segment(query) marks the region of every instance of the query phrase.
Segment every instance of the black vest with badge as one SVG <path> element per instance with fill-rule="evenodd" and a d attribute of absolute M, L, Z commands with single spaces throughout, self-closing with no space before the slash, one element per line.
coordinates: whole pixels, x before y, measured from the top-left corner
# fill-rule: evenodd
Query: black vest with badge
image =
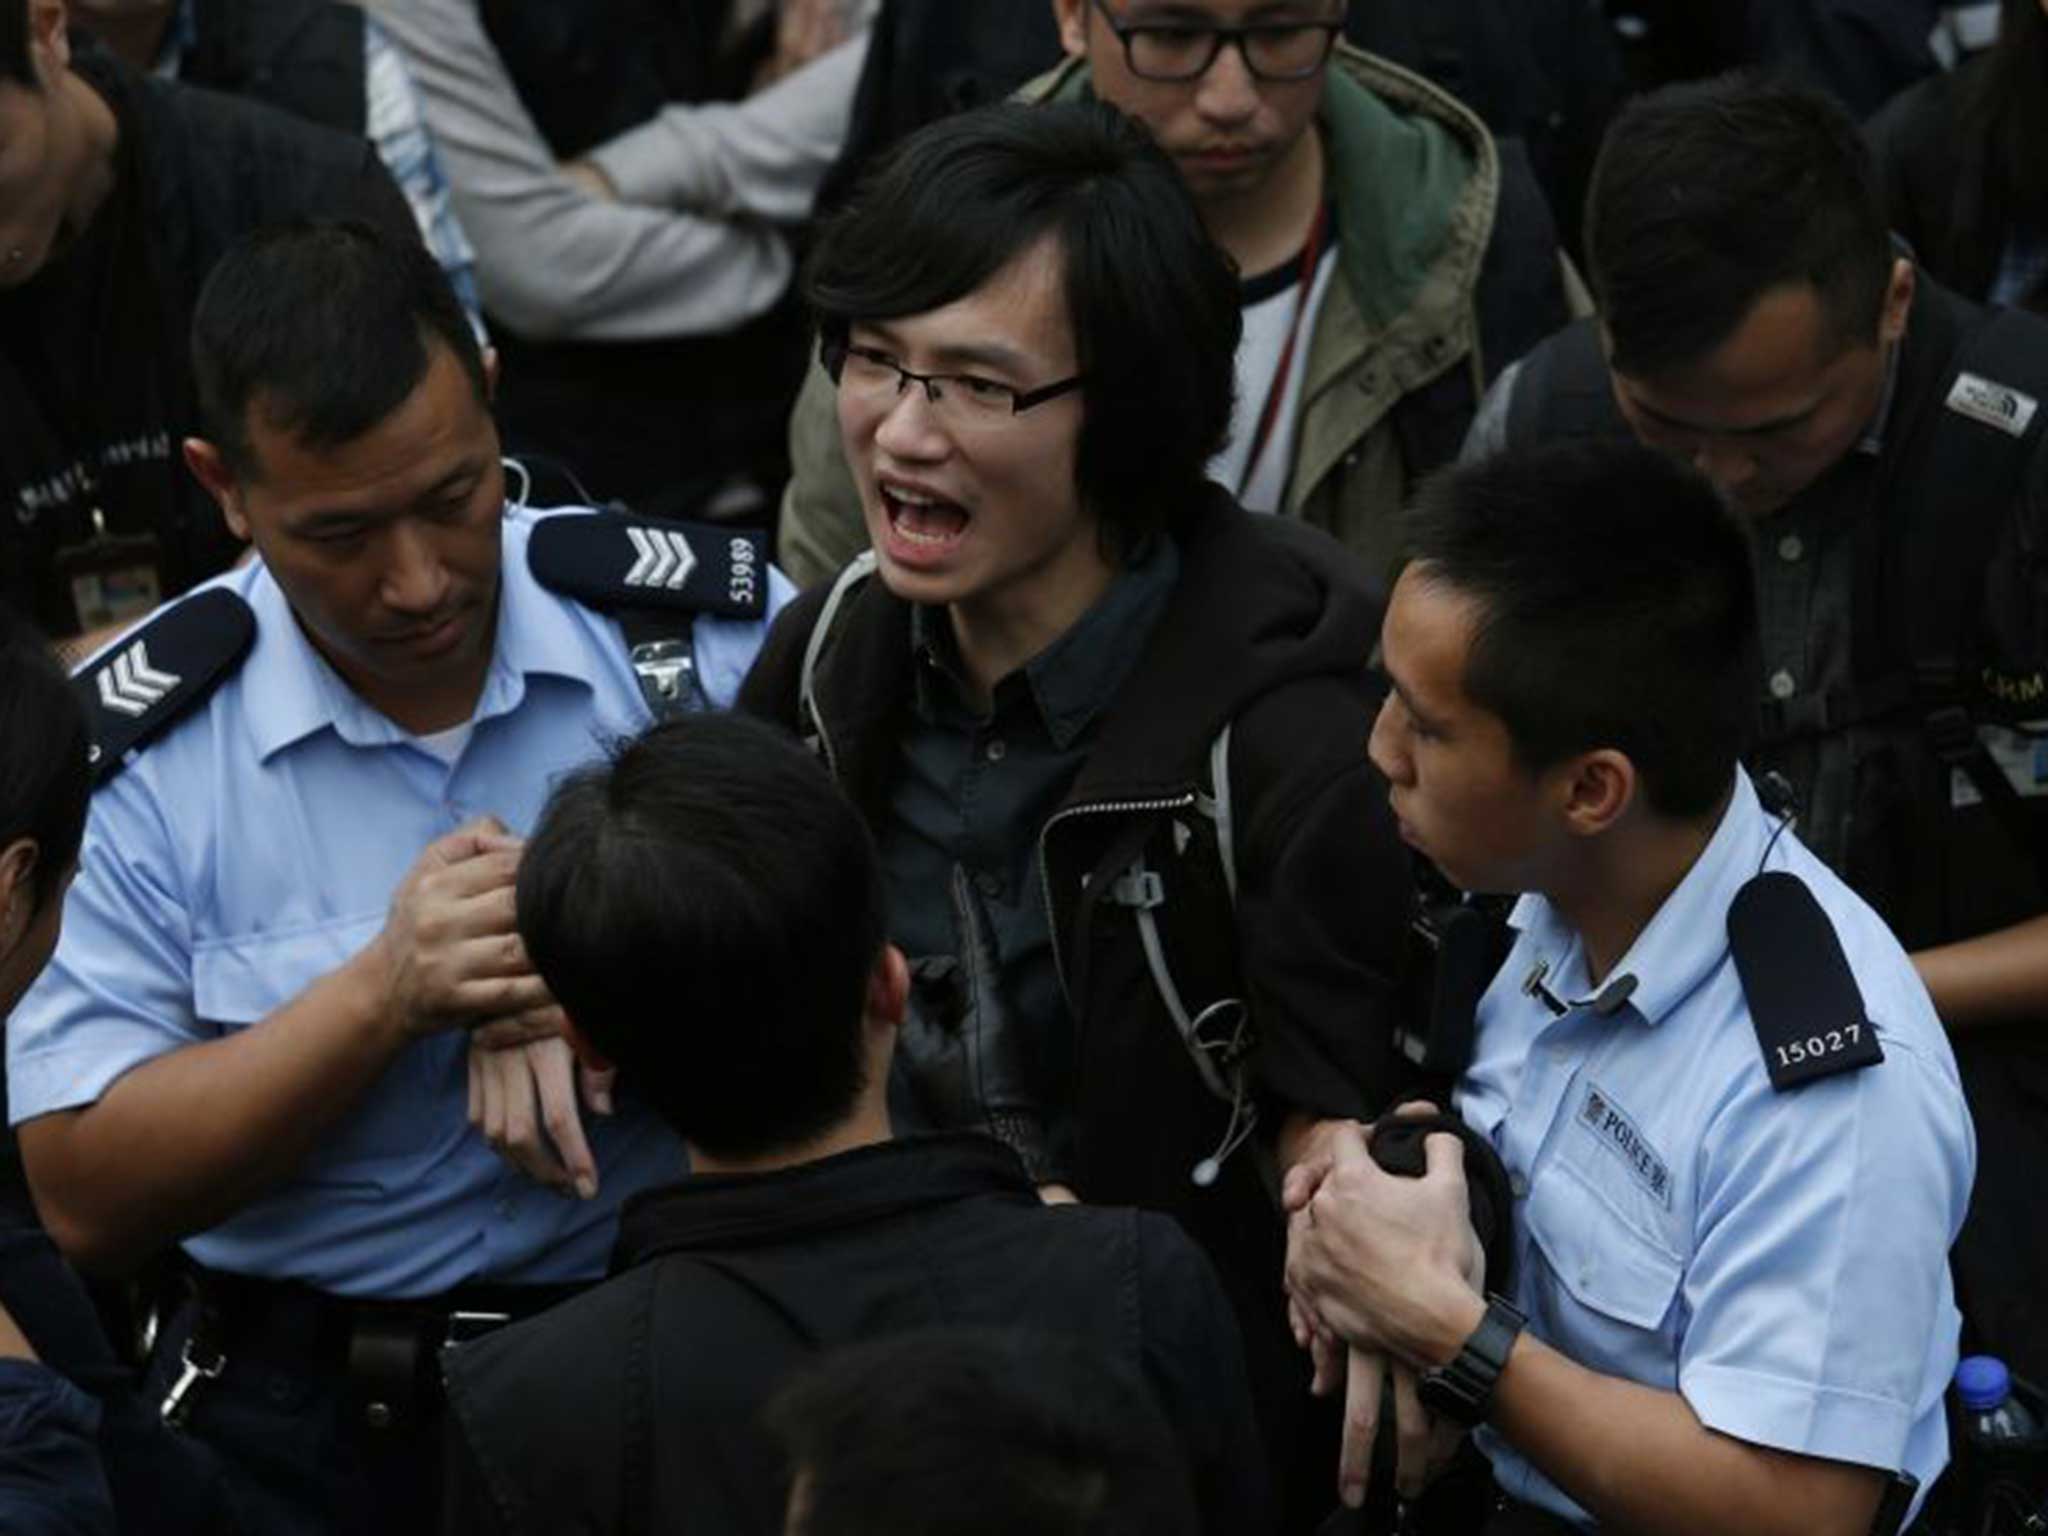
<path fill-rule="evenodd" d="M 658 722 L 705 706 L 694 655 L 693 628 L 698 615 L 758 621 L 766 615 L 768 586 L 764 533 L 662 522 L 610 511 L 542 517 L 533 530 L 527 559 L 535 578 L 552 590 L 613 617 L 620 625 L 644 699 Z M 214 586 L 166 606 L 74 674 L 71 685 L 89 720 L 93 785 L 104 785 L 145 745 L 205 699 L 242 661 L 257 637 L 254 612 L 236 593 Z"/>
<path fill-rule="evenodd" d="M 2018 792 L 2011 758 L 2048 750 L 2037 723 L 2048 716 L 2048 553 L 2042 547 L 2048 453 L 2048 323 L 2015 311 L 1984 312 L 1921 276 L 1897 396 L 1869 507 L 1856 519 L 1851 686 L 1763 703 L 1757 760 L 1763 767 L 1788 767 L 1784 754 L 1802 743 L 1854 728 L 1872 733 L 1854 768 L 1854 832 L 1841 872 L 1912 948 L 1994 930 L 2048 909 L 2048 796 Z M 1527 360 L 1514 390 L 1507 423 L 1511 447 L 1562 438 L 1628 437 L 1592 321 L 1552 337 Z"/>

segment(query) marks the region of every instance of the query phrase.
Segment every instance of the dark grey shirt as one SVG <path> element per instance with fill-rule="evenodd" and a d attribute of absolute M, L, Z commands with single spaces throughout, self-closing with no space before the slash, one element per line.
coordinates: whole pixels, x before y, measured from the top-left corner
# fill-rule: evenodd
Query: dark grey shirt
<path fill-rule="evenodd" d="M 1894 344 L 1888 355 L 1886 382 L 1878 410 L 1855 450 L 1783 509 L 1753 524 L 1766 696 L 1794 717 L 1824 709 L 1824 699 L 1845 695 L 1855 682 L 1852 648 L 1853 598 L 1857 579 L 1856 526 L 1873 502 L 1899 381 L 1900 348 Z M 1853 727 L 1808 737 L 1761 756 L 1803 792 L 1797 809 L 1800 838 L 1840 874 L 1850 870 L 1848 853 L 1858 833 L 1854 815 L 1856 764 L 1873 746 L 1869 730 Z"/>
<path fill-rule="evenodd" d="M 998 952 L 998 984 L 1046 1113 L 1055 1164 L 1070 1163 L 1072 1024 L 1055 968 L 1040 869 L 1038 834 L 1071 787 L 1094 741 L 1100 715 L 1126 680 L 1169 601 L 1181 571 L 1178 550 L 1162 537 L 1143 560 L 1119 575 L 1086 614 L 1038 657 L 997 683 L 987 714 L 975 709 L 944 609 L 919 607 L 912 620 L 914 680 L 911 728 L 903 742 L 881 845 L 893 940 L 913 959 L 955 953 L 955 939 L 949 892 L 953 868 L 963 867 L 988 918 Z M 911 1105 L 899 1093 L 892 1102 L 899 1119 L 910 1118 Z"/>

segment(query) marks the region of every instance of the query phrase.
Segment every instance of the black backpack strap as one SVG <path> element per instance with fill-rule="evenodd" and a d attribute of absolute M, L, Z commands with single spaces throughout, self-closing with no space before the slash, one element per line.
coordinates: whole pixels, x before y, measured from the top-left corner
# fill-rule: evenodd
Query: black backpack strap
<path fill-rule="evenodd" d="M 1727 922 L 1730 947 L 1773 1089 L 1784 1093 L 1810 1082 L 1882 1063 L 1884 1055 L 1833 925 L 1805 883 L 1789 872 L 1768 870 L 1747 881 L 1729 907 Z"/>
<path fill-rule="evenodd" d="M 1510 446 L 1518 448 L 1556 439 L 1629 439 L 1632 435 L 1615 402 L 1609 370 L 1602 350 L 1595 318 L 1579 320 L 1544 342 L 1525 358 L 1516 377 L 1508 408 L 1507 437 Z"/>
<path fill-rule="evenodd" d="M 817 708 L 815 686 L 818 668 L 848 598 L 871 577 L 876 567 L 876 557 L 871 549 L 861 553 L 841 571 L 830 590 L 807 639 L 800 667 L 798 683 L 798 722 L 806 742 L 815 755 L 828 759 Z"/>
<path fill-rule="evenodd" d="M 542 585 L 613 617 L 621 626 L 644 698 L 658 720 L 703 707 L 694 658 L 694 622 L 699 615 L 753 620 L 765 616 L 767 595 L 767 535 L 754 530 L 649 519 L 611 510 L 592 514 L 574 513 L 544 518 L 535 524 L 528 547 L 529 568 Z"/>
<path fill-rule="evenodd" d="M 202 702 L 244 660 L 257 632 L 253 611 L 237 594 L 215 587 L 165 607 L 73 675 L 71 687 L 86 713 L 91 737 L 90 758 L 95 788 L 119 774 L 127 757 Z"/>
<path fill-rule="evenodd" d="M 1200 835 L 1213 844 L 1216 880 L 1188 879 L 1183 866 L 1153 847 L 1150 835 L 1119 851 L 1120 871 L 1103 891 L 1107 900 L 1131 912 L 1157 996 L 1204 1088 L 1232 1112 L 1224 1136 L 1214 1151 L 1195 1168 L 1197 1187 L 1213 1188 L 1223 1164 L 1241 1147 L 1247 1147 L 1276 1206 L 1280 1198 L 1277 1171 L 1253 1135 L 1259 1124 L 1258 1104 L 1252 1096 L 1248 1065 L 1261 1040 L 1236 962 L 1235 913 L 1238 874 L 1230 754 L 1233 725 L 1227 721 L 1211 742 L 1202 779 L 1195 787 L 1186 818 L 1168 817 L 1175 854 L 1185 855 Z M 1196 976 L 1210 985 L 1200 993 L 1187 984 Z"/>

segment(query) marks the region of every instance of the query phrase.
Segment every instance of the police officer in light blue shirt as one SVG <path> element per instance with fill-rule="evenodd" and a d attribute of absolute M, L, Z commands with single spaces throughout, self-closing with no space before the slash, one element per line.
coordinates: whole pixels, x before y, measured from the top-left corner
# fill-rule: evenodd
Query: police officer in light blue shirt
<path fill-rule="evenodd" d="M 115 1269 L 176 1240 L 194 1265 L 199 1301 L 160 1346 L 157 1377 L 175 1418 L 227 1456 L 253 1531 L 279 1532 L 430 1529 L 434 1353 L 443 1342 L 601 1275 L 621 1200 L 680 1171 L 679 1144 L 623 1091 L 584 1131 L 560 1020 L 512 928 L 518 846 L 557 776 L 647 726 L 666 688 L 712 708 L 728 704 L 786 587 L 749 544 L 585 514 L 541 518 L 507 507 L 488 395 L 492 369 L 430 257 L 352 225 L 262 236 L 225 260 L 200 303 L 194 345 L 209 440 L 188 443 L 186 459 L 260 557 L 176 604 L 82 672 L 107 754 L 57 958 L 8 1031 L 10 1106 L 31 1182 L 52 1234 L 81 1263 Z M 608 581 L 640 608 L 666 605 L 667 643 L 636 642 L 595 605 Z"/>
<path fill-rule="evenodd" d="M 1393 691 L 1371 740 L 1407 838 L 1466 890 L 1520 892 L 1512 950 L 1479 1004 L 1474 1054 L 1455 1094 L 1458 1112 L 1501 1155 L 1514 1199 L 1515 1266 L 1510 1296 L 1483 1297 L 1466 1279 L 1466 1188 L 1456 1140 L 1432 1136 L 1426 1177 L 1394 1178 L 1349 1141 L 1333 1164 L 1293 1180 L 1290 1286 L 1336 1335 L 1403 1372 L 1438 1419 L 1475 1426 L 1503 1497 L 1491 1533 L 1601 1528 L 1814 1533 L 1896 1530 L 1923 1491 L 1948 1459 L 1942 1395 L 1956 1360 L 1959 1323 L 1946 1263 L 1974 1172 L 1974 1141 L 1950 1049 L 1910 960 L 1875 915 L 1766 811 L 1741 767 L 1757 654 L 1753 579 L 1745 535 L 1693 473 L 1632 445 L 1540 449 L 1459 473 L 1433 488 L 1409 518 L 1410 562 L 1391 599 L 1382 644 Z"/>

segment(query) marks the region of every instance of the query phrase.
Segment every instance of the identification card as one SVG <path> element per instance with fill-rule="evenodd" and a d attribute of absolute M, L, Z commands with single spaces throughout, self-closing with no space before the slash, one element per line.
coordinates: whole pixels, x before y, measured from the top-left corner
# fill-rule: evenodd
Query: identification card
<path fill-rule="evenodd" d="M 155 537 L 147 534 L 125 535 L 100 534 L 81 544 L 60 548 L 54 555 L 54 568 L 68 584 L 79 629 L 89 631 L 138 619 L 160 606 L 163 596 L 161 549 Z M 95 508 L 94 525 L 103 527 L 103 517 Z"/>
<path fill-rule="evenodd" d="M 2019 727 L 1979 725 L 1979 735 L 1994 763 L 2022 797 L 2048 796 L 2048 721 L 2030 721 Z M 1958 809 L 1979 805 L 1983 797 L 1966 772 L 1959 768 L 1951 770 L 1951 808 Z"/>

